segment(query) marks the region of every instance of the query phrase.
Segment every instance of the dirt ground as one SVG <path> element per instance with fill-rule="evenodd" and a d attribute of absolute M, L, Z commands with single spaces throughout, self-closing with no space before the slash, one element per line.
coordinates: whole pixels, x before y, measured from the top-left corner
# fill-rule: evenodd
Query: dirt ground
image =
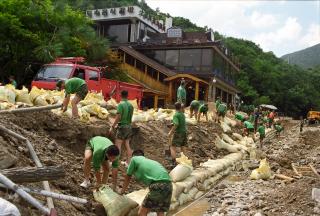
<path fill-rule="evenodd" d="M 83 153 L 87 142 L 92 136 L 101 135 L 105 136 L 110 124 L 113 120 L 112 118 L 107 121 L 99 121 L 89 124 L 82 123 L 65 117 L 57 116 L 49 111 L 40 113 L 13 115 L 5 115 L 0 120 L 0 124 L 28 138 L 33 144 L 37 154 L 44 166 L 59 165 L 63 166 L 67 174 L 65 178 L 60 180 L 50 181 L 51 190 L 58 192 L 88 199 L 90 202 L 86 206 L 54 200 L 56 209 L 60 215 L 104 215 L 103 211 L 99 208 L 93 200 L 92 189 L 85 190 L 79 186 L 83 179 Z M 131 143 L 133 149 L 143 149 L 147 157 L 158 161 L 169 169 L 169 163 L 165 156 L 165 150 L 169 149 L 168 138 L 169 127 L 170 121 L 155 121 L 144 123 L 137 123 L 137 128 Z M 192 157 L 194 165 L 197 167 L 200 163 L 205 161 L 209 158 L 215 158 L 226 154 L 226 152 L 218 151 L 214 145 L 214 141 L 217 134 L 221 133 L 220 125 L 213 123 L 201 123 L 198 125 L 188 127 L 189 136 L 188 141 L 190 149 L 187 155 Z M 35 166 L 29 155 L 25 144 L 5 134 L 0 132 L 0 162 L 7 154 L 16 159 L 15 167 Z M 8 192 L 2 189 L 0 196 L 4 197 L 17 205 L 23 215 L 41 215 L 37 210 L 33 208 L 18 197 L 13 196 Z M 126 170 L 121 166 L 117 185 L 121 186 L 123 182 L 122 172 Z M 143 187 L 134 181 L 129 188 L 129 192 Z M 41 188 L 41 183 L 36 184 L 23 184 L 30 187 Z M 34 196 L 40 199 L 45 203 L 45 198 Z M 123 152 L 123 160 L 125 157 L 125 152 Z"/>
<path fill-rule="evenodd" d="M 320 127 L 305 127 L 303 132 L 299 133 L 298 121 L 285 121 L 285 132 L 279 137 L 274 137 L 266 143 L 262 151 L 268 160 L 271 168 L 273 172 L 295 178 L 293 182 L 285 181 L 277 178 L 266 180 L 249 180 L 250 172 L 259 165 L 259 161 L 247 159 L 247 164 L 249 164 L 249 170 L 245 170 L 241 167 L 244 161 L 238 166 L 238 170 L 225 179 L 212 190 L 206 196 L 211 204 L 211 207 L 205 215 L 268 215 L 272 216 L 283 215 L 303 215 L 307 216 L 312 215 L 320 215 L 316 202 L 311 199 L 311 192 L 313 187 L 320 188 L 320 178 L 309 169 L 305 172 L 301 172 L 302 178 L 295 177 L 296 175 L 291 166 L 292 162 L 301 171 L 300 167 L 305 167 L 311 164 L 319 171 L 320 167 Z"/>

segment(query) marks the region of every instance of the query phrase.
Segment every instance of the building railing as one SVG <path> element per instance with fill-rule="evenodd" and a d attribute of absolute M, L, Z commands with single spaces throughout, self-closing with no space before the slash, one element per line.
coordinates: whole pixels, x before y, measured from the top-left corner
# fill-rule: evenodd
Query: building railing
<path fill-rule="evenodd" d="M 143 83 L 151 89 L 152 89 L 166 93 L 170 92 L 168 86 L 153 78 L 144 72 L 126 63 L 122 63 L 122 69 L 124 69 L 128 74 L 128 75 L 137 80 Z"/>

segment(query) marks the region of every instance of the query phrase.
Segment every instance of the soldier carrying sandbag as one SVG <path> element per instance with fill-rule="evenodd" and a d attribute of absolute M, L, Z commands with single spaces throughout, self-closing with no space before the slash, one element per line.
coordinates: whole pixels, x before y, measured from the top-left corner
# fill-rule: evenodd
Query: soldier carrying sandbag
<path fill-rule="evenodd" d="M 100 136 L 95 136 L 89 140 L 86 146 L 84 157 L 84 172 L 85 180 L 81 183 L 81 187 L 87 188 L 91 185 L 90 178 L 91 164 L 91 160 L 93 163 L 93 167 L 95 171 L 96 183 L 96 189 L 102 184 L 106 184 L 109 174 L 109 162 L 113 163 L 112 164 L 112 179 L 113 185 L 112 189 L 115 191 L 116 190 L 118 170 L 119 164 L 119 151 L 118 147 L 113 144 L 108 138 Z M 102 178 L 100 171 L 101 167 L 103 169 L 103 173 Z"/>
<path fill-rule="evenodd" d="M 86 82 L 82 79 L 75 77 L 64 81 L 66 80 L 59 80 L 56 84 L 57 90 L 60 90 L 65 89 L 65 98 L 63 102 L 62 108 L 61 108 L 63 112 L 67 111 L 67 109 L 70 99 L 71 94 L 75 94 L 75 96 L 72 100 L 71 102 L 72 108 L 72 117 L 75 118 L 79 118 L 78 110 L 77 105 L 79 102 L 85 98 L 88 92 L 88 88 Z"/>
<path fill-rule="evenodd" d="M 149 191 L 140 207 L 138 215 L 146 215 L 150 212 L 157 212 L 157 215 L 164 215 L 164 212 L 168 212 L 170 207 L 172 192 L 172 185 L 171 178 L 165 168 L 161 164 L 156 161 L 144 157 L 144 152 L 141 150 L 135 150 L 132 156 L 133 156 L 127 169 L 124 184 L 120 193 L 122 195 L 126 191 L 131 180 L 131 177 L 134 176 L 138 182 L 140 182 L 149 187 Z"/>

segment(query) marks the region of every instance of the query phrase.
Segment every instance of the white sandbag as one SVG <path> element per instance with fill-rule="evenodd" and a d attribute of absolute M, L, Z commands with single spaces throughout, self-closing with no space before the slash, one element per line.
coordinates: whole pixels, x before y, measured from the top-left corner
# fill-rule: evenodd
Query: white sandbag
<path fill-rule="evenodd" d="M 103 205 L 108 216 L 123 216 L 127 215 L 130 211 L 138 205 L 137 203 L 125 196 L 122 196 L 113 191 L 112 189 L 105 185 L 101 187 L 100 186 L 99 190 L 93 192 L 94 198 L 97 202 L 99 202 Z"/>
<path fill-rule="evenodd" d="M 126 195 L 129 198 L 137 203 L 139 204 L 137 205 L 141 205 L 146 195 L 148 194 L 149 190 L 147 187 L 146 189 L 142 189 L 137 191 L 135 191 Z"/>
<path fill-rule="evenodd" d="M 221 122 L 220 124 L 222 128 L 224 133 L 231 133 L 232 131 L 231 132 L 231 127 L 226 124 L 225 122 Z"/>
<path fill-rule="evenodd" d="M 190 176 L 187 178 L 182 182 L 180 183 L 183 183 L 184 187 L 184 193 L 188 193 L 191 189 L 192 188 L 195 186 L 196 186 L 197 182 L 197 178 L 194 177 L 194 176 Z"/>
<path fill-rule="evenodd" d="M 224 132 L 222 135 L 222 139 L 228 143 L 232 145 L 234 145 L 238 143 L 236 142 L 226 134 Z"/>
<path fill-rule="evenodd" d="M 21 215 L 17 207 L 8 201 L 0 197 L 0 215 L 3 216 L 19 216 Z"/>
<path fill-rule="evenodd" d="M 183 180 L 187 178 L 191 173 L 193 169 L 191 166 L 186 165 L 178 164 L 169 174 L 173 182 L 178 182 Z"/>
<path fill-rule="evenodd" d="M 210 171 L 209 173 L 208 169 L 196 169 L 198 170 L 194 170 L 191 174 L 190 176 L 194 176 L 197 180 L 198 182 L 202 182 L 209 177 Z"/>
<path fill-rule="evenodd" d="M 182 205 L 190 201 L 191 201 L 189 196 L 187 196 L 189 195 L 185 193 L 181 193 L 178 199 L 179 205 Z"/>
<path fill-rule="evenodd" d="M 193 200 L 195 196 L 199 191 L 196 187 L 192 188 L 188 193 L 189 199 L 192 200 Z"/>
<path fill-rule="evenodd" d="M 242 135 L 241 135 L 237 133 L 232 133 L 232 135 L 235 139 L 239 140 L 239 141 L 243 139 Z"/>
<path fill-rule="evenodd" d="M 209 185 L 211 184 L 210 179 L 206 179 L 203 183 L 198 183 L 197 186 L 200 191 L 206 191 Z"/>
<path fill-rule="evenodd" d="M 255 179 L 256 180 L 261 179 L 265 179 L 265 180 L 270 178 L 272 173 L 271 174 L 271 170 L 269 164 L 266 159 L 264 159 L 260 161 L 260 165 L 258 169 L 253 170 L 250 176 L 251 179 Z"/>
<path fill-rule="evenodd" d="M 170 205 L 170 211 L 173 211 L 177 209 L 179 205 L 179 202 L 175 201 L 177 202 L 172 202 Z"/>
<path fill-rule="evenodd" d="M 217 136 L 215 143 L 216 147 L 219 149 L 225 149 L 230 152 L 237 152 L 241 151 L 242 148 L 240 146 L 236 145 L 231 145 L 223 141 L 223 140 L 218 137 Z"/>
<path fill-rule="evenodd" d="M 199 198 L 204 195 L 204 192 L 200 191 L 195 195 L 194 200 L 195 198 L 195 200 Z"/>
<path fill-rule="evenodd" d="M 237 122 L 236 121 L 231 119 L 227 117 L 224 117 L 224 122 L 231 127 L 235 127 L 237 124 Z"/>
<path fill-rule="evenodd" d="M 197 120 L 192 118 L 193 119 L 191 119 L 187 117 L 186 118 L 186 124 L 191 125 L 196 125 L 197 124 Z"/>
<path fill-rule="evenodd" d="M 184 190 L 184 186 L 182 184 L 176 183 L 172 183 L 172 188 L 173 186 L 171 201 L 173 202 L 177 201 L 177 200 L 180 195 Z"/>
<path fill-rule="evenodd" d="M 7 86 L 0 86 L 0 102 L 6 102 L 14 104 L 15 102 L 16 95 L 14 90 L 10 88 Z"/>

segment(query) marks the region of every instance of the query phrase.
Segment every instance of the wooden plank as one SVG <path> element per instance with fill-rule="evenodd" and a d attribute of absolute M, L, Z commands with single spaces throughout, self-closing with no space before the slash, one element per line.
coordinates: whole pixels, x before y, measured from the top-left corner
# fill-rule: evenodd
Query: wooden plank
<path fill-rule="evenodd" d="M 39 167 L 41 168 L 27 167 L 21 168 L 5 169 L 0 171 L 2 174 L 16 183 L 32 182 L 36 182 L 48 180 L 56 180 L 65 177 L 65 173 L 63 168 L 61 167 L 63 166 L 51 166 L 47 167 Z"/>
<path fill-rule="evenodd" d="M 314 173 L 315 174 L 319 177 L 320 177 L 320 175 L 312 164 L 309 164 L 309 165 L 311 169 Z"/>
<path fill-rule="evenodd" d="M 290 177 L 289 177 L 285 175 L 279 174 L 275 174 L 275 178 L 276 177 L 280 179 L 282 179 L 288 181 L 292 181 L 295 179 Z"/>

